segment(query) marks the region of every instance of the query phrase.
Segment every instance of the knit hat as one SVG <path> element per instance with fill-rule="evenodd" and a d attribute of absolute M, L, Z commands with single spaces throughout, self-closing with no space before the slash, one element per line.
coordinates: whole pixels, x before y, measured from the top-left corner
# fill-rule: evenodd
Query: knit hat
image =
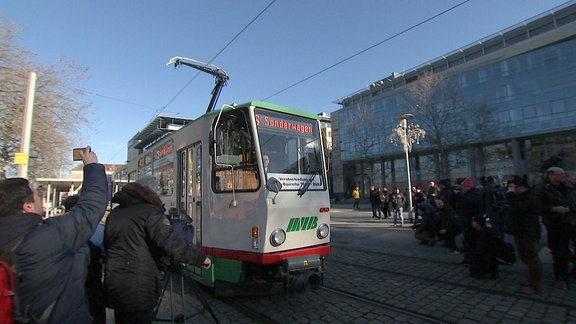
<path fill-rule="evenodd" d="M 494 177 L 490 176 L 489 175 L 486 179 L 486 182 L 490 184 L 493 184 L 495 181 Z"/>
<path fill-rule="evenodd" d="M 470 178 L 466 178 L 462 181 L 461 186 L 464 188 L 472 188 L 473 186 L 472 180 Z"/>

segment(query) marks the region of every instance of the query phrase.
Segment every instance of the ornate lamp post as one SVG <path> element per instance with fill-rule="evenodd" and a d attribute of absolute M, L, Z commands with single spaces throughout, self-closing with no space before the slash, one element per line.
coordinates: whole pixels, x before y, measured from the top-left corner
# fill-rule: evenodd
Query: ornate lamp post
<path fill-rule="evenodd" d="M 409 209 L 409 218 L 413 220 L 412 190 L 410 166 L 409 153 L 412 149 L 413 144 L 419 144 L 420 137 L 424 138 L 426 133 L 419 125 L 411 123 L 409 125 L 406 121 L 414 116 L 411 114 L 404 114 L 396 117 L 400 122 L 393 132 L 390 138 L 392 144 L 402 143 L 405 154 L 407 172 L 408 192 L 409 197 L 407 197 Z"/>

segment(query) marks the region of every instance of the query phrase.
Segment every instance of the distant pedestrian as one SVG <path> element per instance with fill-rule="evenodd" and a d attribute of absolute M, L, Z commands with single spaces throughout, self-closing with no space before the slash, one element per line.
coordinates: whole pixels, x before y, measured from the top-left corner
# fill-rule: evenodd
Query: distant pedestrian
<path fill-rule="evenodd" d="M 372 217 L 375 218 L 381 218 L 381 213 L 380 206 L 381 200 L 380 196 L 380 192 L 378 188 L 374 186 L 371 186 L 369 199 L 371 204 L 372 210 Z"/>
<path fill-rule="evenodd" d="M 381 203 L 381 209 L 384 214 L 384 218 L 386 219 L 386 218 L 390 217 L 391 213 L 390 206 L 390 193 L 387 187 L 385 186 L 384 186 L 381 191 L 380 195 Z"/>
<path fill-rule="evenodd" d="M 393 224 L 394 226 L 398 226 L 398 220 L 400 220 L 400 226 L 404 225 L 403 209 L 406 199 L 402 193 L 401 193 L 399 188 L 395 187 L 393 191 L 390 196 L 390 203 L 392 207 L 393 213 Z"/>
<path fill-rule="evenodd" d="M 353 191 L 352 192 L 352 198 L 354 199 L 353 208 L 358 210 L 360 209 L 359 204 L 361 196 L 360 193 L 359 187 L 355 187 Z"/>

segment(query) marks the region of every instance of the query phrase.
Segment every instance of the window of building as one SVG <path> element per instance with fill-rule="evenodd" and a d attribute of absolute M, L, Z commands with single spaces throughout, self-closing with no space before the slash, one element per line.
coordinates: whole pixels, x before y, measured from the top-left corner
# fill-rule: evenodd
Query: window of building
<path fill-rule="evenodd" d="M 524 118 L 528 119 L 529 118 L 533 118 L 537 116 L 536 111 L 536 109 L 534 105 L 523 106 L 523 112 Z"/>
<path fill-rule="evenodd" d="M 545 32 L 553 29 L 554 27 L 554 26 L 553 22 L 550 22 L 544 25 L 534 27 L 529 30 L 529 35 L 532 37 Z"/>
<path fill-rule="evenodd" d="M 517 43 L 528 38 L 528 34 L 524 31 L 522 33 L 506 38 L 506 45 L 509 46 L 513 44 Z"/>
<path fill-rule="evenodd" d="M 498 119 L 500 123 L 506 123 L 510 122 L 510 111 L 506 110 L 498 112 Z"/>
<path fill-rule="evenodd" d="M 546 103 L 539 103 L 537 104 L 536 105 L 536 110 L 539 117 L 549 117 L 551 114 L 551 110 L 548 104 Z"/>
<path fill-rule="evenodd" d="M 551 101 L 550 106 L 551 104 L 551 110 L 553 114 L 562 113 L 566 111 L 566 107 L 564 99 L 560 99 L 560 100 Z"/>
<path fill-rule="evenodd" d="M 484 51 L 486 54 L 494 52 L 504 47 L 504 44 L 501 39 L 498 42 L 488 45 L 484 48 Z"/>

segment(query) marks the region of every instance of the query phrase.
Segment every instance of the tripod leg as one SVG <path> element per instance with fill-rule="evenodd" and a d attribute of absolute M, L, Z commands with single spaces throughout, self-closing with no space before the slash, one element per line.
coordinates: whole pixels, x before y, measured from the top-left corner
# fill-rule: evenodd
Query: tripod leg
<path fill-rule="evenodd" d="M 181 297 L 181 301 L 182 313 L 180 314 L 185 314 L 185 295 L 184 286 L 184 276 L 181 272 L 180 275 L 180 281 Z M 182 323 L 186 323 L 186 318 L 184 315 Z"/>
<path fill-rule="evenodd" d="M 159 309 L 165 295 L 167 286 L 168 286 L 168 281 L 170 278 L 170 272 L 166 272 L 164 278 L 164 282 L 162 290 L 160 296 L 156 305 L 153 311 L 154 311 L 154 318 L 158 320 L 157 316 L 159 311 Z"/>

